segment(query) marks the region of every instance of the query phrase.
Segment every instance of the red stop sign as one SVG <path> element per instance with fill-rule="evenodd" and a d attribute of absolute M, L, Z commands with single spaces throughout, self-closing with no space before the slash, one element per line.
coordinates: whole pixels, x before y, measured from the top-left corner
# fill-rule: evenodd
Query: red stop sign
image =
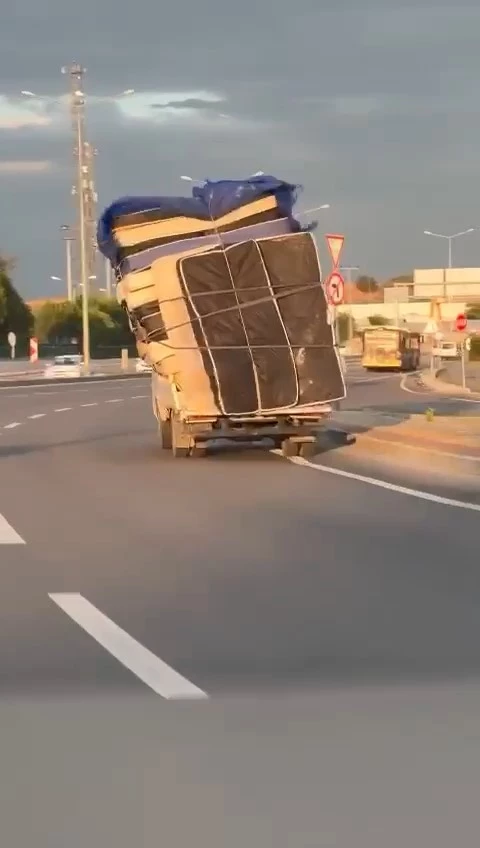
<path fill-rule="evenodd" d="M 463 331 L 466 329 L 467 325 L 467 317 L 463 314 L 459 314 L 456 319 L 455 322 L 455 327 L 457 331 Z"/>

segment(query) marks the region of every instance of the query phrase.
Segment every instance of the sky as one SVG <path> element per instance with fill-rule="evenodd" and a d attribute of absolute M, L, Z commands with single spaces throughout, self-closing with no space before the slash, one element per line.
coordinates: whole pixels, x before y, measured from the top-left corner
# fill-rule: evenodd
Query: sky
<path fill-rule="evenodd" d="M 447 261 L 447 241 L 423 235 L 425 229 L 447 235 L 480 225 L 478 187 L 480 180 L 478 82 L 480 71 L 480 6 L 451 0 L 408 2 L 397 0 L 244 0 L 230 3 L 217 0 L 136 0 L 130 4 L 111 0 L 17 0 L 3 8 L 0 32 L 0 252 L 16 258 L 15 284 L 27 298 L 63 294 L 64 284 L 49 277 L 65 277 L 65 258 L 60 225 L 74 222 L 72 130 L 66 99 L 68 82 L 60 67 L 76 60 L 86 67 L 87 137 L 99 152 L 95 161 L 99 214 L 113 199 L 126 194 L 186 194 L 191 188 L 179 176 L 240 178 L 260 170 L 302 185 L 298 211 L 328 203 L 331 207 L 316 214 L 323 269 L 330 266 L 322 234 L 332 231 L 346 234 L 342 261 L 380 279 L 407 272 L 413 267 L 442 267 Z M 480 230 L 454 241 L 454 265 L 480 266 Z M 34 91 L 36 98 L 22 97 L 21 90 Z"/>

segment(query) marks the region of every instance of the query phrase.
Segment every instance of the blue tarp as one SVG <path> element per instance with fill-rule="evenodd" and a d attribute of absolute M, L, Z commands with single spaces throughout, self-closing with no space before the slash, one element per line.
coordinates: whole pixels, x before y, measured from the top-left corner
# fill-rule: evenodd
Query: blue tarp
<path fill-rule="evenodd" d="M 242 180 L 232 180 L 206 181 L 201 185 L 195 185 L 192 190 L 192 196 L 122 197 L 106 208 L 98 222 L 97 237 L 99 249 L 115 266 L 118 262 L 118 247 L 115 241 L 113 231 L 115 221 L 118 217 L 156 210 L 160 211 L 159 217 L 193 217 L 204 220 L 217 219 L 247 204 L 269 195 L 274 195 L 282 214 L 291 219 L 299 187 L 268 175 L 261 175 Z"/>

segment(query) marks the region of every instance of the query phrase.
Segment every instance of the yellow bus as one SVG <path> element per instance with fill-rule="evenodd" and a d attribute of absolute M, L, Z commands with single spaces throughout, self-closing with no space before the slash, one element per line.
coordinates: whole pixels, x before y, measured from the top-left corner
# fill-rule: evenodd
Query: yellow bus
<path fill-rule="evenodd" d="M 363 333 L 362 358 L 362 364 L 365 369 L 394 369 L 402 371 L 413 371 L 418 369 L 420 365 L 421 343 L 421 335 L 417 332 L 411 331 L 407 329 L 390 326 L 379 326 L 365 329 Z"/>

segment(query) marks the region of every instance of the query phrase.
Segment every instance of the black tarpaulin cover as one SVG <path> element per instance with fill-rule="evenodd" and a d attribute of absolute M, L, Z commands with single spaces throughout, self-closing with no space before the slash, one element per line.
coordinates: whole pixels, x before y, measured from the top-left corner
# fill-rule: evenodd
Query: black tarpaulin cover
<path fill-rule="evenodd" d="M 260 412 L 335 401 L 345 397 L 345 386 L 328 316 L 328 308 L 322 284 L 315 243 L 309 232 L 240 243 L 223 250 L 216 249 L 179 260 L 179 273 L 195 335 L 218 407 L 225 415 Z"/>

